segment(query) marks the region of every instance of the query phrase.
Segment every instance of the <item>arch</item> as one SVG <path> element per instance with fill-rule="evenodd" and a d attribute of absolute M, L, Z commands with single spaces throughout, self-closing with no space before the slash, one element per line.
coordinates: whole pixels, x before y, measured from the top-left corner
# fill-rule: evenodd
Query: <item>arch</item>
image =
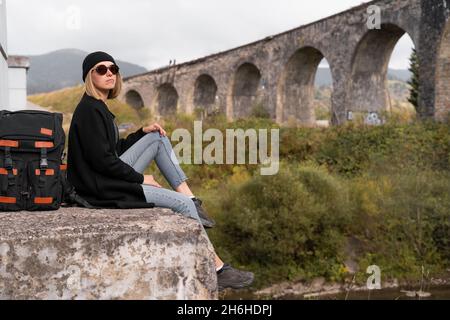
<path fill-rule="evenodd" d="M 399 40 L 407 31 L 393 24 L 383 24 L 380 29 L 369 30 L 362 38 L 358 44 L 352 58 L 351 75 L 349 86 L 349 99 L 347 107 L 347 111 L 360 112 L 378 112 L 387 110 L 389 103 L 389 93 L 387 83 L 387 75 L 389 63 L 394 49 Z M 412 40 L 411 35 L 408 34 Z"/>
<path fill-rule="evenodd" d="M 212 113 L 216 102 L 216 97 L 218 88 L 216 83 L 214 79 L 210 75 L 206 74 L 201 74 L 197 79 L 195 83 L 194 94 L 194 107 L 199 108 L 203 108 L 207 116 Z"/>
<path fill-rule="evenodd" d="M 241 65 L 237 70 L 234 77 L 232 92 L 232 104 L 233 108 L 232 110 L 233 118 L 242 118 L 250 116 L 252 109 L 258 102 L 259 91 L 261 79 L 261 72 L 254 64 L 247 62 Z"/>
<path fill-rule="evenodd" d="M 163 116 L 176 114 L 177 110 L 179 96 L 174 86 L 170 83 L 166 83 L 159 86 L 157 92 L 157 110 L 159 114 Z"/>
<path fill-rule="evenodd" d="M 136 110 L 141 109 L 144 107 L 144 102 L 142 96 L 135 90 L 129 90 L 126 94 L 125 99 L 127 104 L 131 106 Z"/>
<path fill-rule="evenodd" d="M 438 54 L 436 68 L 436 82 L 435 105 L 435 118 L 440 121 L 444 121 L 450 119 L 450 19 L 449 19 L 444 30 L 438 51 Z"/>
<path fill-rule="evenodd" d="M 277 122 L 282 124 L 287 122 L 294 121 L 301 125 L 311 126 L 315 125 L 314 96 L 315 78 L 320 62 L 324 59 L 324 55 L 318 50 L 312 47 L 304 47 L 299 49 L 291 56 L 286 64 L 279 80 L 277 96 Z"/>

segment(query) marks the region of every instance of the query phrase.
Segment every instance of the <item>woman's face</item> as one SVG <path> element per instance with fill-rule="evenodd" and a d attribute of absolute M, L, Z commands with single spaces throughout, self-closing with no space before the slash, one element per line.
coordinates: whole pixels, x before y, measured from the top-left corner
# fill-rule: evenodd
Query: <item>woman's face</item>
<path fill-rule="evenodd" d="M 104 75 L 100 75 L 95 69 L 96 67 L 100 65 L 104 65 L 108 67 L 115 64 L 114 63 L 109 61 L 104 61 L 95 65 L 91 75 L 93 83 L 98 89 L 103 90 L 110 90 L 114 89 L 117 79 L 117 75 L 115 75 L 108 69 L 106 74 Z"/>

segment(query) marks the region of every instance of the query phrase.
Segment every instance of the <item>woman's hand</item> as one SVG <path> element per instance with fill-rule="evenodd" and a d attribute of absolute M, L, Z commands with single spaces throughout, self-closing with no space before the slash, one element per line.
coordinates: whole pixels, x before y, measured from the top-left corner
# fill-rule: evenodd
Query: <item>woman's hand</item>
<path fill-rule="evenodd" d="M 153 176 L 151 175 L 144 175 L 144 180 L 143 184 L 150 185 L 161 188 L 163 187 L 160 185 L 155 181 Z"/>
<path fill-rule="evenodd" d="M 143 127 L 143 132 L 148 133 L 156 131 L 160 131 L 159 132 L 162 136 L 166 136 L 166 131 L 157 123 L 155 123 L 151 125 L 146 127 Z"/>

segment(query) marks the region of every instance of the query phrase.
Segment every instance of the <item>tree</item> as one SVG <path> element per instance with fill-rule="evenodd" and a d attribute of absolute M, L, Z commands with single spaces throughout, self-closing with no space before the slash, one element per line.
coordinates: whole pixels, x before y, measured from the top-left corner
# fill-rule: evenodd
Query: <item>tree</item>
<path fill-rule="evenodd" d="M 414 47 L 410 59 L 410 66 L 409 70 L 412 74 L 412 76 L 408 83 L 410 86 L 410 96 L 408 100 L 415 108 L 417 112 L 418 110 L 419 86 L 419 62 L 416 49 Z"/>

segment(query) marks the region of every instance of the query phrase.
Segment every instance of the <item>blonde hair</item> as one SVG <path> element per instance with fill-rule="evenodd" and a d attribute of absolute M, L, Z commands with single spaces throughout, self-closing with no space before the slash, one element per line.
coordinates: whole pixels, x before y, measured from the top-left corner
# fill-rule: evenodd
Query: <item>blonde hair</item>
<path fill-rule="evenodd" d="M 101 96 L 98 90 L 95 86 L 93 82 L 91 74 L 92 74 L 92 70 L 96 68 L 92 68 L 88 73 L 85 80 L 85 90 L 87 94 L 99 100 L 101 100 Z M 123 82 L 121 77 L 120 72 L 116 74 L 116 80 L 115 87 L 109 91 L 107 99 L 113 99 L 117 98 L 121 91 Z"/>

